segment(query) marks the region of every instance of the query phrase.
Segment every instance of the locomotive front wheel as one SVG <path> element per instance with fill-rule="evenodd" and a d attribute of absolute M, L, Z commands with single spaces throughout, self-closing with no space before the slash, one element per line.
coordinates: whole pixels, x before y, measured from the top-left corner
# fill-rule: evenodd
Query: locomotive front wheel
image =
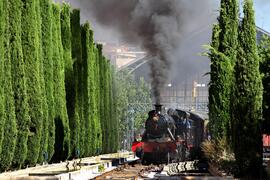
<path fill-rule="evenodd" d="M 141 157 L 142 161 L 142 164 L 147 165 L 151 164 L 153 162 L 152 158 L 152 154 L 151 153 L 147 153 L 143 152 L 142 155 L 142 159 Z"/>

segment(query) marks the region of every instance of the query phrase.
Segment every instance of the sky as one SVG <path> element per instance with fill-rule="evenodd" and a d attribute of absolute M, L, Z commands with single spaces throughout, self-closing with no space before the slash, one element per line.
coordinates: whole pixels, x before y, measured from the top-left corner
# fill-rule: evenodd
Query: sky
<path fill-rule="evenodd" d="M 257 26 L 262 28 L 269 32 L 270 32 L 270 0 L 254 0 L 255 15 L 256 21 Z"/>

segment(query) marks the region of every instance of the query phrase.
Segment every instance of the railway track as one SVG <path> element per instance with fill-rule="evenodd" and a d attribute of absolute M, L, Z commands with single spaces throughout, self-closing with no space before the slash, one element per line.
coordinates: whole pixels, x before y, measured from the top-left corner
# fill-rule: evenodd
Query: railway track
<path fill-rule="evenodd" d="M 174 163 L 167 165 L 150 165 L 146 166 L 139 163 L 138 162 L 129 164 L 124 164 L 113 170 L 105 173 L 95 178 L 97 180 L 111 179 L 112 180 L 131 180 L 150 179 L 165 180 L 184 179 L 182 180 L 189 179 L 218 179 L 222 179 L 221 177 L 217 177 L 213 176 L 206 170 L 199 170 L 191 166 L 192 162 L 191 161 L 189 162 L 184 162 Z M 189 170 L 187 169 L 191 168 L 194 170 Z M 226 178 L 229 179 L 231 178 Z"/>

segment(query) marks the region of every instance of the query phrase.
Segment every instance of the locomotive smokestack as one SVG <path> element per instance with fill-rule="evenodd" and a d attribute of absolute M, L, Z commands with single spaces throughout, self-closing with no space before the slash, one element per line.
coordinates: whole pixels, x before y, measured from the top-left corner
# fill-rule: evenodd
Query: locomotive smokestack
<path fill-rule="evenodd" d="M 158 114 L 160 114 L 162 110 L 162 105 L 160 104 L 155 104 L 155 109 L 157 113 L 158 111 Z"/>

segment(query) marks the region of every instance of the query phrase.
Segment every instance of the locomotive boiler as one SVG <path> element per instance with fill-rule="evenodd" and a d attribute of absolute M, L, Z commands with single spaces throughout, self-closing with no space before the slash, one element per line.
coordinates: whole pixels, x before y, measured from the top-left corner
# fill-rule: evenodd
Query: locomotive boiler
<path fill-rule="evenodd" d="M 193 113 L 185 111 L 179 110 L 169 109 L 166 114 L 162 112 L 162 105 L 155 105 L 155 110 L 153 110 L 148 113 L 148 117 L 145 123 L 145 129 L 141 141 L 134 141 L 132 145 L 132 149 L 136 154 L 142 161 L 142 163 L 149 164 L 153 163 L 154 164 L 166 163 L 172 161 L 182 161 L 192 159 L 192 152 L 194 152 L 200 148 L 200 144 L 203 139 L 203 119 L 199 116 Z"/>

